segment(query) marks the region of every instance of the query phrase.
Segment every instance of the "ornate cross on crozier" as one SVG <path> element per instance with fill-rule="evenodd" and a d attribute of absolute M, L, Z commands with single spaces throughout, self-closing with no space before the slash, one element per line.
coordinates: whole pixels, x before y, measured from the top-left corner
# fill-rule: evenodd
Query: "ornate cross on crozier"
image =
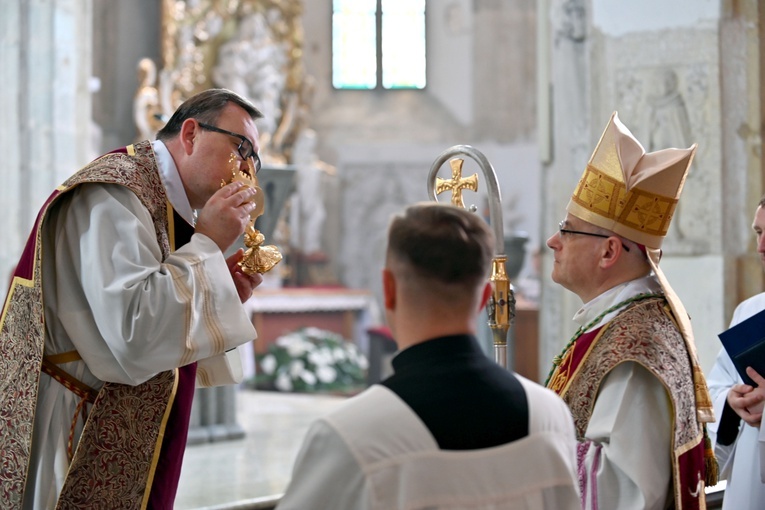
<path fill-rule="evenodd" d="M 496 173 L 486 157 L 479 150 L 467 145 L 457 145 L 446 150 L 437 158 L 431 167 L 428 177 L 428 192 L 432 200 L 438 201 L 437 195 L 448 190 L 452 191 L 451 204 L 463 208 L 462 189 L 478 190 L 478 178 L 476 174 L 466 178 L 461 177 L 463 160 L 451 156 L 464 155 L 469 156 L 477 162 L 485 177 L 489 202 L 490 224 L 493 230 L 496 244 L 492 265 L 492 273 L 489 279 L 492 287 L 492 294 L 487 305 L 489 319 L 488 323 L 494 340 L 495 361 L 502 367 L 507 367 L 507 338 L 510 326 L 515 315 L 515 298 L 505 268 L 507 258 L 505 254 L 501 202 L 501 195 Z M 452 179 L 442 179 L 437 177 L 440 166 L 449 159 L 452 173 Z M 471 210 L 475 211 L 474 205 Z"/>
<path fill-rule="evenodd" d="M 450 162 L 452 173 L 452 179 L 447 179 L 437 178 L 435 190 L 437 195 L 447 191 L 452 191 L 451 204 L 465 209 L 464 202 L 462 196 L 462 190 L 466 189 L 474 191 L 478 191 L 478 182 L 477 173 L 462 179 L 462 171 L 463 159 L 452 159 Z"/>

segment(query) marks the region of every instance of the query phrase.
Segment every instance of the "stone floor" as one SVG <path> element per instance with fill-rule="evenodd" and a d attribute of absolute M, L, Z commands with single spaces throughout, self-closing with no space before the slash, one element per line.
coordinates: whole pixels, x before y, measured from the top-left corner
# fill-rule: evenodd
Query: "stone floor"
<path fill-rule="evenodd" d="M 246 431 L 245 439 L 189 446 L 186 450 L 175 510 L 188 510 L 214 507 L 237 502 L 264 498 L 283 493 L 289 480 L 294 460 L 308 426 L 317 417 L 335 408 L 344 401 L 343 397 L 323 396 L 242 390 L 237 393 L 237 411 L 239 423 Z"/>

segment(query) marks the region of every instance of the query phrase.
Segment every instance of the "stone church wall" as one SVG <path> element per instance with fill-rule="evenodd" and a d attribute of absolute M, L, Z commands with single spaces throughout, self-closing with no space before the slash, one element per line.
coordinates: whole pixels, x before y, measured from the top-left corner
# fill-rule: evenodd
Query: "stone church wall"
<path fill-rule="evenodd" d="M 573 0 L 549 3 L 547 38 L 550 43 L 552 127 L 542 135 L 552 137 L 553 155 L 544 169 L 543 224 L 553 233 L 573 189 L 609 117 L 614 109 L 648 150 L 699 145 L 663 250 L 662 269 L 690 313 L 703 369 L 710 369 L 721 346 L 716 335 L 727 327 L 733 307 L 743 296 L 737 281 L 746 273 L 755 282 L 750 293 L 762 291 L 762 268 L 747 262 L 753 249 L 750 220 L 763 187 L 760 154 L 741 143 L 740 136 L 749 139 L 748 144 L 759 146 L 759 113 L 758 36 L 755 29 L 757 17 L 757 2 L 742 2 L 735 9 L 723 2 L 673 2 L 649 1 L 631 4 L 628 11 L 604 0 Z M 540 360 L 549 360 L 560 351 L 573 329 L 570 319 L 581 304 L 576 297 L 544 278 L 540 327 L 543 343 Z M 549 274 L 552 257 L 548 251 L 543 255 L 543 274 Z"/>
<path fill-rule="evenodd" d="M 307 72 L 317 79 L 312 125 L 320 137 L 319 152 L 322 159 L 337 167 L 338 180 L 330 198 L 324 244 L 344 285 L 377 288 L 385 230 L 390 214 L 417 200 L 427 200 L 426 177 L 431 164 L 444 149 L 459 144 L 470 144 L 486 154 L 498 174 L 507 207 L 505 227 L 529 232 L 531 247 L 539 244 L 536 212 L 539 206 L 539 164 L 535 154 L 535 10 L 533 1 L 460 0 L 451 2 L 430 1 L 426 2 L 428 83 L 424 91 L 335 91 L 331 85 L 331 0 L 317 0 L 305 3 L 304 23 Z M 485 186 L 476 194 L 466 193 L 466 201 L 483 208 Z M 465 165 L 465 174 L 481 171 L 469 159 Z"/>

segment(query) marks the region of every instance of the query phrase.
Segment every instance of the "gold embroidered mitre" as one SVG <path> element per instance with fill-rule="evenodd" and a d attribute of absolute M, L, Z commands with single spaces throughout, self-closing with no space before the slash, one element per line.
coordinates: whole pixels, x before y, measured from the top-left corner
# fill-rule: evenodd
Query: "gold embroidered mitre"
<path fill-rule="evenodd" d="M 611 117 L 569 202 L 567 210 L 570 214 L 649 248 L 659 248 L 666 235 L 696 149 L 696 144 L 687 149 L 668 148 L 647 154 L 642 145 L 620 121 L 616 111 Z"/>

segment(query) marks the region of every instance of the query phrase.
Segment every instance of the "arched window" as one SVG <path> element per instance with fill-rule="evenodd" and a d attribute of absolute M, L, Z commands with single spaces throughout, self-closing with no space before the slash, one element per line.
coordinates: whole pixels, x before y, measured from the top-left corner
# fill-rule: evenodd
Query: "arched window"
<path fill-rule="evenodd" d="M 333 0 L 333 13 L 332 26 L 333 36 L 332 49 L 333 61 L 332 66 L 333 86 L 338 89 L 424 89 L 426 82 L 425 18 L 425 0 Z"/>

